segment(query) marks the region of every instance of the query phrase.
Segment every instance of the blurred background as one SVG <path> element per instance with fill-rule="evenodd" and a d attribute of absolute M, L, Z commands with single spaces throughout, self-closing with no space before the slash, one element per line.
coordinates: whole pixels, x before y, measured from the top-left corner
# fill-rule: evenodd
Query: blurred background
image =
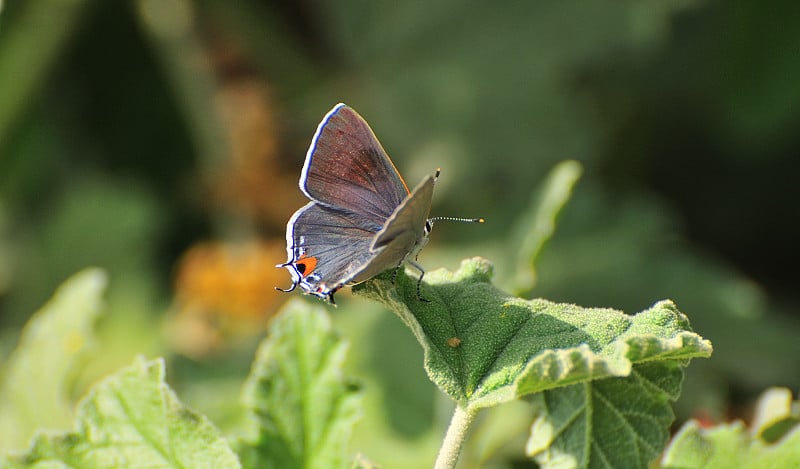
<path fill-rule="evenodd" d="M 551 240 L 537 259 L 537 283 L 529 295 L 588 306 L 607 306 L 634 313 L 663 298 L 674 299 L 698 333 L 714 342 L 714 357 L 691 363 L 677 407 L 678 422 L 694 416 L 713 423 L 747 415 L 756 395 L 771 385 L 800 387 L 799 237 L 800 71 L 800 6 L 795 2 L 673 0 L 660 2 L 494 2 L 351 0 L 339 1 L 5 0 L 0 9 L 0 354 L 9 354 L 25 321 L 69 275 L 87 266 L 100 266 L 111 274 L 105 315 L 98 327 L 101 351 L 75 383 L 75 398 L 95 379 L 130 362 L 136 354 L 168 356 L 170 378 L 183 400 L 211 417 L 224 431 L 239 421 L 238 390 L 271 317 L 289 296 L 272 290 L 290 285 L 289 273 L 273 266 L 285 260 L 285 222 L 305 201 L 296 186 L 305 152 L 318 122 L 335 103 L 345 101 L 366 118 L 411 186 L 438 166 L 442 168 L 432 215 L 486 217 L 484 226 L 438 224 L 419 262 L 428 268 L 456 268 L 461 258 L 481 255 L 493 261 L 499 287 L 514 282 L 519 239 L 547 173 L 560 161 L 574 158 L 585 170 Z M 423 374 L 421 353 L 410 332 L 389 312 L 343 291 L 331 312 L 339 332 L 350 340 L 349 372 L 366 384 L 365 410 L 351 447 L 390 467 L 419 467 L 430 463 L 441 439 L 449 405 Z M 522 403 L 488 412 L 472 447 L 489 466 L 508 467 L 521 457 L 527 421 Z"/>

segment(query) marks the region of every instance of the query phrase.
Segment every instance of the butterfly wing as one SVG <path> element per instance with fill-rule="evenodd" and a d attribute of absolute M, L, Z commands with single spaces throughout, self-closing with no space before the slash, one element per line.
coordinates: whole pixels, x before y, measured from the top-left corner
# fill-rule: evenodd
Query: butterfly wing
<path fill-rule="evenodd" d="M 340 103 L 328 113 L 319 125 L 307 154 L 300 180 L 300 188 L 312 201 L 294 214 L 286 227 L 288 261 L 281 265 L 291 272 L 294 287 L 299 286 L 306 292 L 331 301 L 334 293 L 344 284 L 364 281 L 385 270 L 398 266 L 411 254 L 415 255 L 425 240 L 425 226 L 431 203 L 434 178 L 429 176 L 410 194 L 405 183 L 365 120 L 349 107 Z"/>
<path fill-rule="evenodd" d="M 338 104 L 323 119 L 317 129 L 307 154 L 300 181 L 300 188 L 309 198 L 326 205 L 345 209 L 382 225 L 409 194 L 407 186 L 365 120 L 352 109 L 343 104 Z"/>
<path fill-rule="evenodd" d="M 415 242 L 422 238 L 426 221 L 427 221 L 432 203 L 433 191 L 435 180 L 434 176 L 430 175 L 421 181 L 410 195 L 396 210 L 386 222 L 375 238 L 372 247 L 374 249 L 393 244 L 394 240 L 402 239 L 412 233 Z"/>
<path fill-rule="evenodd" d="M 370 250 L 376 254 L 353 278 L 352 282 L 357 283 L 368 279 L 390 268 L 396 267 L 403 263 L 409 256 L 415 256 L 427 241 L 425 229 L 432 201 L 435 180 L 434 176 L 427 176 L 413 191 L 396 210 L 373 239 Z"/>
<path fill-rule="evenodd" d="M 294 285 L 299 285 L 304 291 L 326 299 L 348 281 L 349 274 L 357 272 L 376 255 L 370 250 L 375 234 L 382 228 L 363 217 L 350 212 L 322 205 L 316 202 L 310 202 L 295 213 L 287 225 L 287 251 L 289 259 L 283 266 L 287 268 L 292 276 Z"/>

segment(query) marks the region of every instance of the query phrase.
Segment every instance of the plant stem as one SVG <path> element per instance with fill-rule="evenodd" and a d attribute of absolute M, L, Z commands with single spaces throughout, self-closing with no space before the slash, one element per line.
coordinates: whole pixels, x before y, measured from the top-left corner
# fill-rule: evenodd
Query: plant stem
<path fill-rule="evenodd" d="M 474 419 L 477 414 L 477 410 L 468 409 L 457 404 L 454 413 L 452 417 L 433 469 L 455 469 L 461 450 L 466 440 L 467 433 Z"/>

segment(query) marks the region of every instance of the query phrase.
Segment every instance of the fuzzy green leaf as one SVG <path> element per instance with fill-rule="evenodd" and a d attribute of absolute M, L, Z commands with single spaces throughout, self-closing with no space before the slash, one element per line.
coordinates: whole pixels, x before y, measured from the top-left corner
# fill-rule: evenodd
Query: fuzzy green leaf
<path fill-rule="evenodd" d="M 68 429 L 73 421 L 72 405 L 68 399 L 71 376 L 94 341 L 92 329 L 100 312 L 101 296 L 106 285 L 106 275 L 98 269 L 89 269 L 72 276 L 57 290 L 51 300 L 28 321 L 16 349 L 6 363 L 0 395 L 0 450 L 20 449 L 25 448 L 35 428 Z"/>
<path fill-rule="evenodd" d="M 585 308 L 541 300 L 523 300 L 506 294 L 490 284 L 491 266 L 486 260 L 476 258 L 463 261 L 460 269 L 453 273 L 440 269 L 426 275 L 421 294 L 430 301 L 420 301 L 416 296 L 416 280 L 400 274 L 394 286 L 388 273 L 354 288 L 356 292 L 377 300 L 391 308 L 411 329 L 424 349 L 426 371 L 433 382 L 461 406 L 474 407 L 491 406 L 526 395 L 564 386 L 603 378 L 629 376 L 633 365 L 646 362 L 663 361 L 685 364 L 690 358 L 710 356 L 711 344 L 690 330 L 688 319 L 669 301 L 662 301 L 633 317 L 612 309 Z"/>
<path fill-rule="evenodd" d="M 329 317 L 323 309 L 301 300 L 293 300 L 286 305 L 271 325 L 269 337 L 262 342 L 250 375 L 244 387 L 244 399 L 257 423 L 257 435 L 250 441 L 240 441 L 239 451 L 244 467 L 315 468 L 346 468 L 351 464 L 347 454 L 347 445 L 352 427 L 360 412 L 361 395 L 357 385 L 342 376 L 341 369 L 348 345 L 332 331 Z"/>
<path fill-rule="evenodd" d="M 792 409 L 790 391 L 777 388 L 768 391 L 762 396 L 757 406 L 752 429 L 748 430 L 741 421 L 706 429 L 702 428 L 696 421 L 688 421 L 675 436 L 666 451 L 662 460 L 662 467 L 679 469 L 720 469 L 733 467 L 747 469 L 793 468 L 800 467 L 800 421 L 797 414 L 797 407 Z"/>
<path fill-rule="evenodd" d="M 130 367 L 122 370 L 94 386 L 87 397 L 79 405 L 77 411 L 77 426 L 74 432 L 58 435 L 43 433 L 35 438 L 32 446 L 26 453 L 9 458 L 2 467 L 19 468 L 67 467 L 94 468 L 120 467 L 133 468 L 240 468 L 238 460 L 225 439 L 207 418 L 185 407 L 164 381 L 164 360 L 146 361 L 140 358 Z"/>

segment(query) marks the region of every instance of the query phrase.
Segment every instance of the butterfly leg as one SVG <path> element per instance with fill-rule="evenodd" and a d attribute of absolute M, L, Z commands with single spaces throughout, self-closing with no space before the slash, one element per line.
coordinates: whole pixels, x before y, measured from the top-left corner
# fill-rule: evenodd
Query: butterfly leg
<path fill-rule="evenodd" d="M 397 265 L 394 269 L 392 273 L 391 280 L 392 284 L 395 285 L 398 272 L 402 266 L 403 265 L 402 261 L 401 263 Z"/>
<path fill-rule="evenodd" d="M 413 267 L 419 271 L 420 275 L 417 282 L 416 289 L 416 295 L 418 300 L 425 302 L 430 302 L 430 300 L 425 298 L 421 295 L 421 283 L 425 273 L 424 269 L 419 264 L 414 261 L 408 260 L 407 262 Z"/>

